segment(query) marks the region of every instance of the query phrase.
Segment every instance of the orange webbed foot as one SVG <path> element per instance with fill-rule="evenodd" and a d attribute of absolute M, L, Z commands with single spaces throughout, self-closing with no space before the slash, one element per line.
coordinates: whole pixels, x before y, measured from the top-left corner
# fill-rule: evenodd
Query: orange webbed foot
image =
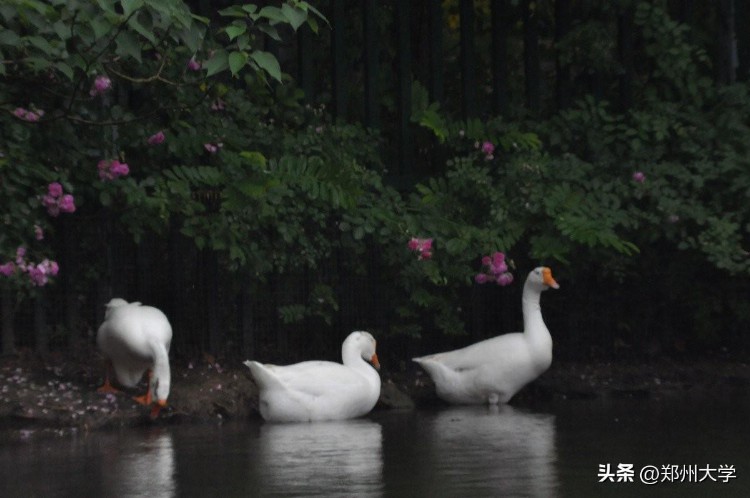
<path fill-rule="evenodd" d="M 122 392 L 116 388 L 112 386 L 108 378 L 107 378 L 102 386 L 96 389 L 98 393 L 107 394 L 116 394 Z"/>
<path fill-rule="evenodd" d="M 152 402 L 152 397 L 150 389 L 149 390 L 145 395 L 139 396 L 134 397 L 133 400 L 142 405 L 147 406 L 151 404 Z"/>

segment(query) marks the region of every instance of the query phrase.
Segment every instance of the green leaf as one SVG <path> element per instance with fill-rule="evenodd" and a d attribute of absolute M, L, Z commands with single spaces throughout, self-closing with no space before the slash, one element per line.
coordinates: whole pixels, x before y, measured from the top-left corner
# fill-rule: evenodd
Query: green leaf
<path fill-rule="evenodd" d="M 278 30 L 273 26 L 263 24 L 256 26 L 260 31 L 266 34 L 273 39 L 277 41 L 282 41 L 282 39 L 278 32 Z"/>
<path fill-rule="evenodd" d="M 16 33 L 11 30 L 7 29 L 2 29 L 4 30 L 0 30 L 0 45 L 6 45 L 14 47 L 18 45 L 20 41 L 20 37 Z"/>
<path fill-rule="evenodd" d="M 228 57 L 228 62 L 230 70 L 233 76 L 236 76 L 241 69 L 246 65 L 248 60 L 248 56 L 246 52 L 231 52 Z"/>
<path fill-rule="evenodd" d="M 140 9 L 144 4 L 144 0 L 121 0 L 121 3 L 125 17 L 129 16 L 136 10 Z"/>
<path fill-rule="evenodd" d="M 268 52 L 262 51 L 254 51 L 250 56 L 253 60 L 260 68 L 268 73 L 272 77 L 281 83 L 281 70 L 278 61 L 274 55 Z"/>
<path fill-rule="evenodd" d="M 285 16 L 289 23 L 295 31 L 303 24 L 304 24 L 307 18 L 307 13 L 286 3 L 283 4 L 281 9 L 284 16 Z"/>
<path fill-rule="evenodd" d="M 131 32 L 126 32 L 121 33 L 116 40 L 116 54 L 122 57 L 129 57 L 134 59 L 138 62 L 141 62 L 141 46 L 136 36 Z"/>
<path fill-rule="evenodd" d="M 280 22 L 284 23 L 288 22 L 287 17 L 283 14 L 282 10 L 277 7 L 271 6 L 267 6 L 262 8 L 258 14 L 259 17 L 264 17 L 272 21 L 272 24 Z"/>
<path fill-rule="evenodd" d="M 205 65 L 207 72 L 207 76 L 211 76 L 227 69 L 228 67 L 228 57 L 226 51 L 222 50 L 217 50 L 211 58 L 207 61 Z"/>
<path fill-rule="evenodd" d="M 231 25 L 225 28 L 225 32 L 226 32 L 228 36 L 230 41 L 245 33 L 247 30 L 247 26 L 244 24 L 239 24 L 237 25 Z"/>
<path fill-rule="evenodd" d="M 63 62 L 58 62 L 53 66 L 70 80 L 73 81 L 74 73 L 73 68 L 69 65 Z"/>

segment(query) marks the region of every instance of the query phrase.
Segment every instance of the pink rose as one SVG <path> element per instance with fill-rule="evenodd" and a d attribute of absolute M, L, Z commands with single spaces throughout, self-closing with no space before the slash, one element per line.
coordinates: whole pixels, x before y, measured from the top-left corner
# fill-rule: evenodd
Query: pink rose
<path fill-rule="evenodd" d="M 163 131 L 158 131 L 158 132 L 154 134 L 148 138 L 147 143 L 151 145 L 156 145 L 160 144 L 164 142 L 166 137 Z"/>
<path fill-rule="evenodd" d="M 638 183 L 644 183 L 646 178 L 645 174 L 640 171 L 638 171 L 633 173 L 632 177 L 633 181 L 637 182 Z"/>
<path fill-rule="evenodd" d="M 98 75 L 95 79 L 93 83 L 92 87 L 89 93 L 91 96 L 100 95 L 111 89 L 112 83 L 109 77 L 105 75 Z"/>
<path fill-rule="evenodd" d="M 61 184 L 58 182 L 53 182 L 48 185 L 48 194 L 53 198 L 57 198 L 61 196 L 63 192 L 63 188 Z"/>
<path fill-rule="evenodd" d="M 74 202 L 74 198 L 71 194 L 66 194 L 61 197 L 59 204 L 59 210 L 62 212 L 71 213 L 75 211 L 76 209 Z"/>
<path fill-rule="evenodd" d="M 0 274 L 1 274 L 7 277 L 11 276 L 15 271 L 15 264 L 12 262 L 7 262 L 7 263 L 0 265 Z"/>

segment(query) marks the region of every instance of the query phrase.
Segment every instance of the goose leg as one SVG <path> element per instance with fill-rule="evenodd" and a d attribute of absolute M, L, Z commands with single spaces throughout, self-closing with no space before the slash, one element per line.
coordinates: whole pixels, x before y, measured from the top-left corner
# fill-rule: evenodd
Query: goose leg
<path fill-rule="evenodd" d="M 110 380 L 110 371 L 112 370 L 112 366 L 111 361 L 107 361 L 107 365 L 105 371 L 105 377 L 104 384 L 98 388 L 97 387 L 97 392 L 106 394 L 111 393 L 113 394 L 122 392 L 111 385 Z"/>
<path fill-rule="evenodd" d="M 146 406 L 150 405 L 152 402 L 151 384 L 151 380 L 153 373 L 150 368 L 147 372 L 148 388 L 147 392 L 141 396 L 137 396 L 133 398 L 136 402 Z"/>

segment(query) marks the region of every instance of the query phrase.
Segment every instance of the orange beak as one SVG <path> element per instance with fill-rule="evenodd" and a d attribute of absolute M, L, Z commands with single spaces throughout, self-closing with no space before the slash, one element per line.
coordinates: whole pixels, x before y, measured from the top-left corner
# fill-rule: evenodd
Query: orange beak
<path fill-rule="evenodd" d="M 543 277 L 543 282 L 548 286 L 554 289 L 559 289 L 559 285 L 552 276 L 551 270 L 549 268 L 545 267 L 542 271 Z"/>
<path fill-rule="evenodd" d="M 370 361 L 373 366 L 378 370 L 380 369 L 380 366 L 378 358 L 376 353 L 374 354 L 373 354 Z"/>

